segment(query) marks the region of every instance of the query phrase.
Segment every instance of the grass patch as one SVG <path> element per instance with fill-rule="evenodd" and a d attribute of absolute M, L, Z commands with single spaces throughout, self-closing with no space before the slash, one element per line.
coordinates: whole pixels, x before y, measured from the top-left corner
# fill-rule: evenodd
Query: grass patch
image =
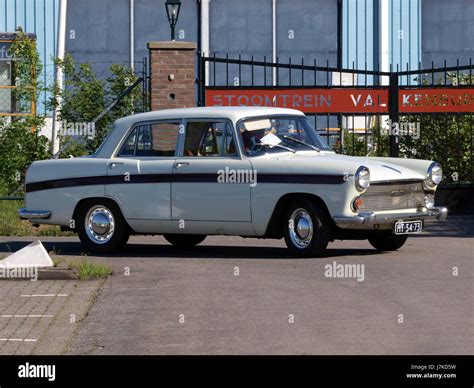
<path fill-rule="evenodd" d="M 92 279 L 105 278 L 113 273 L 112 272 L 111 269 L 107 266 L 103 264 L 99 264 L 93 263 L 86 259 L 80 260 L 73 260 L 68 263 L 70 269 L 74 270 L 74 271 L 80 280 L 88 280 Z"/>
<path fill-rule="evenodd" d="M 39 227 L 35 227 L 28 221 L 20 220 L 18 214 L 19 208 L 23 206 L 23 201 L 11 200 L 0 200 L 0 236 L 74 236 L 76 233 L 69 231 L 61 231 L 60 226 L 50 225 L 40 225 Z"/>

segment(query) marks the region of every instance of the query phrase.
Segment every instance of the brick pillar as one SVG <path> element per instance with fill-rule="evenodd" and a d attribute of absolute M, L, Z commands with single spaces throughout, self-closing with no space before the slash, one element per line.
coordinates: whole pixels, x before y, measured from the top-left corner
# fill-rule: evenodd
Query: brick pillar
<path fill-rule="evenodd" d="M 148 43 L 148 47 L 150 55 L 151 83 L 151 110 L 156 110 L 174 108 L 192 107 L 196 106 L 195 79 L 196 44 L 193 42 L 171 41 L 164 42 L 152 42 Z"/>

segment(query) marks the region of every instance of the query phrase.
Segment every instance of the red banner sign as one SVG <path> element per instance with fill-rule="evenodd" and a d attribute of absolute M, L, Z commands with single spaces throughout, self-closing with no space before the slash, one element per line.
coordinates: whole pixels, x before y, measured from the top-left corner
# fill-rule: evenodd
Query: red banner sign
<path fill-rule="evenodd" d="M 206 106 L 265 106 L 291 108 L 308 113 L 388 113 L 388 88 L 370 89 L 347 88 L 341 89 L 314 88 L 308 89 L 244 89 L 216 89 L 206 88 Z M 462 88 L 421 88 L 417 89 L 400 89 L 398 95 L 400 113 L 438 113 L 461 112 L 465 113 L 474 112 L 474 89 Z"/>
<path fill-rule="evenodd" d="M 438 113 L 461 112 L 465 113 L 474 112 L 474 89 L 460 88 L 432 88 L 426 89 L 419 88 L 419 89 L 399 90 L 399 111 L 402 113 Z"/>
<path fill-rule="evenodd" d="M 206 89 L 206 106 L 261 106 L 280 107 L 296 109 L 308 113 L 384 113 L 388 112 L 388 89 L 350 89 L 343 89 Z"/>

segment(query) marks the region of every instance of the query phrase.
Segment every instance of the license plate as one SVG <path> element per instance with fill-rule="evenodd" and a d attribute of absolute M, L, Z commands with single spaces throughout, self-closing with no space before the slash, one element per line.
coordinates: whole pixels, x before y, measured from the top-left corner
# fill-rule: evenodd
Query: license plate
<path fill-rule="evenodd" d="M 394 233 L 397 234 L 411 234 L 418 233 L 422 232 L 422 221 L 397 221 L 394 225 Z"/>

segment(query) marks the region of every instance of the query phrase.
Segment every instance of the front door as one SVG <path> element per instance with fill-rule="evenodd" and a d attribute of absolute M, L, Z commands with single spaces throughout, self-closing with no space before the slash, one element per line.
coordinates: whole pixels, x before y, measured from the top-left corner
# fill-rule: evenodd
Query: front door
<path fill-rule="evenodd" d="M 251 188 L 254 183 L 252 167 L 249 161 L 240 157 L 232 129 L 232 122 L 225 120 L 188 120 L 186 124 L 184 142 L 181 152 L 181 156 L 176 159 L 173 167 L 172 190 L 172 219 L 177 220 L 239 222 L 251 222 L 250 193 Z"/>

